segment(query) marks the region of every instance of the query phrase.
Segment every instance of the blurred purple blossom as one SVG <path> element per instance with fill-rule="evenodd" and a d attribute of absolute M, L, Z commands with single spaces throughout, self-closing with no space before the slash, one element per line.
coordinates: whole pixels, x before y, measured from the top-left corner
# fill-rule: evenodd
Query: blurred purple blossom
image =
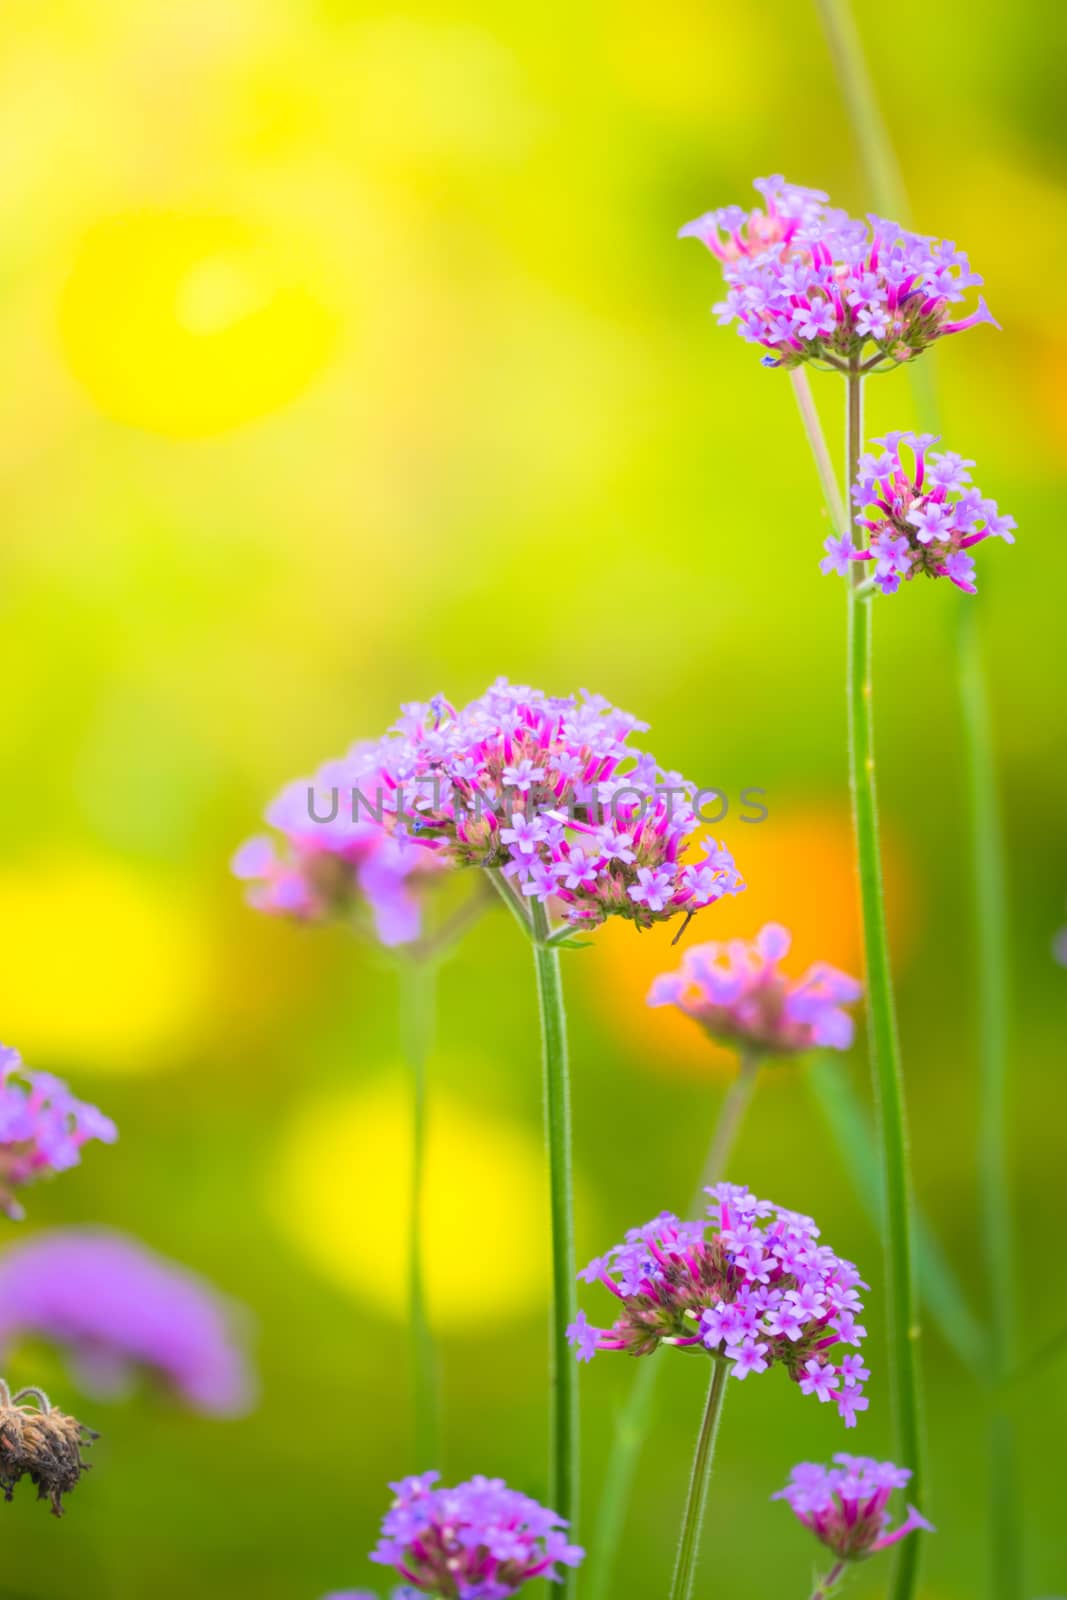
<path fill-rule="evenodd" d="M 42 1339 L 58 1345 L 87 1393 L 104 1398 L 126 1394 L 142 1372 L 156 1379 L 193 1410 L 224 1418 L 249 1410 L 254 1396 L 254 1377 L 236 1334 L 239 1312 L 202 1278 L 154 1253 L 130 1236 L 102 1228 L 82 1227 L 44 1231 L 7 1249 L 0 1258 L 0 1360 L 23 1339 Z"/>
<path fill-rule="evenodd" d="M 658 975 L 649 991 L 648 1004 L 654 1007 L 672 1005 L 697 1022 L 717 1041 L 757 1056 L 792 1055 L 820 1046 L 846 1050 L 853 1040 L 853 1021 L 843 1006 L 859 1001 L 863 988 L 857 980 L 825 963 L 815 963 L 799 978 L 789 978 L 778 966 L 790 948 L 791 936 L 781 925 L 767 924 L 751 942 L 707 943 L 687 949 L 677 970 Z"/>
<path fill-rule="evenodd" d="M 63 1081 L 49 1074 L 26 1070 L 17 1051 L 0 1044 L 0 1211 L 17 1221 L 25 1214 L 14 1192 L 38 1179 L 79 1165 L 83 1146 L 91 1140 L 114 1144 L 118 1136 L 115 1124 L 94 1106 L 76 1099 Z"/>

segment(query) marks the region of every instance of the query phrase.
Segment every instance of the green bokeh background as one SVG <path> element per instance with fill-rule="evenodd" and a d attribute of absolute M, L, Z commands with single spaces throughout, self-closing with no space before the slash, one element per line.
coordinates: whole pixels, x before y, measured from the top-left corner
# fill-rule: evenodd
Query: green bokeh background
<path fill-rule="evenodd" d="M 842 594 L 816 567 L 825 521 L 786 381 L 705 314 L 719 289 L 711 261 L 674 231 L 709 206 L 746 199 L 752 175 L 783 170 L 858 213 L 872 208 L 813 7 L 801 3 L 355 6 L 338 0 L 9 0 L 0 23 L 0 346 L 6 351 L 0 397 L 0 657 L 5 685 L 0 845 L 0 1035 L 115 1114 L 123 1141 L 31 1199 L 29 1225 L 95 1220 L 127 1228 L 210 1277 L 253 1312 L 263 1399 L 246 1421 L 211 1424 L 145 1394 L 122 1406 L 82 1398 L 43 1351 L 19 1360 L 105 1435 L 61 1526 L 23 1492 L 3 1509 L 5 1597 L 302 1600 L 363 1583 L 387 1479 L 412 1468 L 404 1332 L 377 1300 L 330 1281 L 280 1220 L 273 1175 L 308 1102 L 397 1072 L 394 974 L 343 936 L 266 924 L 243 908 L 226 861 L 279 785 L 439 688 L 464 700 L 500 673 L 560 692 L 586 684 L 649 719 L 660 760 L 727 789 L 766 788 L 771 833 L 814 813 L 845 852 Z M 983 550 L 977 603 L 939 583 L 877 606 L 881 794 L 899 902 L 899 998 L 918 1192 L 977 1306 L 1002 1290 L 980 1268 L 975 1142 L 975 1002 L 952 630 L 958 607 L 978 604 L 989 667 L 1011 874 L 1011 1140 L 1029 1349 L 1067 1320 L 1061 1270 L 1065 975 L 1049 948 L 1065 912 L 1062 490 L 1067 423 L 1062 257 L 1067 218 L 1055 10 L 1037 0 L 968 16 L 903 0 L 859 15 L 919 227 L 969 247 L 1003 328 L 948 341 L 936 358 L 947 445 L 979 460 L 978 482 L 1019 519 L 1019 544 Z M 657 1057 L 639 982 L 614 940 L 568 959 L 582 1255 L 691 1190 L 723 1076 Z M 772 1374 L 729 1397 L 697 1594 L 803 1596 L 813 1560 L 807 1537 L 769 1497 L 797 1459 L 825 1459 L 845 1442 L 833 1417 Z M 443 975 L 437 1085 L 538 1136 L 537 1020 L 526 953 L 499 917 L 478 927 Z M 487 1309 L 444 1341 L 450 1477 L 485 1470 L 544 1494 L 544 1279 L 539 1303 Z M 891 1450 L 879 1239 L 857 1207 L 798 1068 L 769 1079 L 744 1134 L 732 1175 L 806 1212 L 869 1276 L 871 1409 L 849 1446 Z M 981 1405 L 973 1384 L 932 1329 L 924 1346 L 935 1536 L 927 1541 L 923 1600 L 970 1600 L 983 1579 L 985 1491 Z M 672 1361 L 619 1565 L 618 1600 L 664 1591 L 702 1389 L 696 1364 Z M 1064 1586 L 1061 1449 L 1067 1366 L 1061 1359 L 1012 1392 L 1023 1444 L 1029 1597 Z M 586 1512 L 594 1508 L 629 1367 L 606 1357 L 583 1372 Z M 760 893 L 817 935 L 827 889 L 801 843 Z M 870 385 L 871 432 L 915 422 L 905 376 Z M 361 1217 L 350 1238 L 388 1225 L 364 1172 L 345 1166 L 331 1176 Z M 455 1253 L 479 1251 L 477 1168 L 454 1170 L 471 1215 Z M 817 389 L 834 440 L 841 397 L 828 377 Z M 880 1590 L 875 1565 L 854 1581 L 858 1598 Z M 722 827 L 745 868 L 745 827 Z M 849 1064 L 865 1094 L 862 1039 Z"/>

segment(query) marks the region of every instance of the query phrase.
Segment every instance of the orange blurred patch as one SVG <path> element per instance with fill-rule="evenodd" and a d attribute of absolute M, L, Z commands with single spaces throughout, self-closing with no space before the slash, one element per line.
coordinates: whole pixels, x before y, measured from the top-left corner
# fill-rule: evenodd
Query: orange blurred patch
<path fill-rule="evenodd" d="M 749 886 L 742 894 L 724 900 L 699 916 L 676 947 L 671 945 L 681 923 L 674 921 L 638 935 L 631 925 L 615 918 L 597 932 L 594 947 L 574 962 L 584 973 L 590 1000 L 603 1012 L 607 1025 L 624 1037 L 652 1068 L 724 1076 L 733 1070 L 734 1054 L 710 1042 L 696 1023 L 670 1007 L 649 1008 L 644 1001 L 654 976 L 678 966 L 685 947 L 701 942 L 753 937 L 766 922 L 780 922 L 790 929 L 794 941 L 784 966 L 799 975 L 812 961 L 825 960 L 859 977 L 863 969 L 857 888 L 852 859 L 851 823 L 846 809 L 825 806 L 773 813 L 766 823 L 735 828 L 726 839 Z M 902 852 L 890 837 L 885 843 L 887 912 L 893 949 L 900 959 L 912 945 L 914 898 Z"/>

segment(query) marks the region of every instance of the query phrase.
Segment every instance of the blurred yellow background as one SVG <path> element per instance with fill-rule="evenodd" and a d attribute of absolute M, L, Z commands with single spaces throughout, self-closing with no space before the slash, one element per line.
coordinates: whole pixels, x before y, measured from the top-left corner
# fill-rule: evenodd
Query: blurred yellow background
<path fill-rule="evenodd" d="M 795 928 L 796 958 L 858 963 L 845 799 L 842 595 L 816 568 L 825 520 L 786 381 L 706 313 L 720 292 L 713 263 L 675 229 L 712 205 L 752 202 L 751 178 L 780 170 L 861 214 L 871 207 L 813 7 L 791 0 L 759 4 L 389 5 L 326 0 L 8 0 L 0 17 L 0 482 L 0 648 L 5 694 L 0 845 L 0 1036 L 115 1115 L 123 1140 L 29 1201 L 30 1223 L 87 1219 L 125 1227 L 210 1276 L 253 1310 L 265 1398 L 248 1420 L 208 1424 L 151 1401 L 105 1406 L 60 1393 L 104 1434 L 62 1527 L 23 1494 L 3 1514 L 5 1597 L 310 1600 L 361 1583 L 389 1478 L 413 1469 L 400 1289 L 404 1152 L 394 972 L 343 936 L 268 923 L 244 908 L 226 863 L 282 782 L 391 721 L 399 704 L 441 690 L 465 700 L 499 673 L 561 693 L 586 684 L 649 720 L 658 758 L 733 799 L 721 828 L 753 890 L 709 915 L 705 937 L 748 935 L 771 916 Z M 937 353 L 947 444 L 978 460 L 977 480 L 1021 525 L 1018 546 L 988 552 L 979 604 L 990 666 L 1012 870 L 1014 1159 L 1034 1345 L 1067 1319 L 1059 1261 L 1066 975 L 1048 953 L 1065 908 L 1062 488 L 1067 440 L 1062 93 L 1045 0 L 966 17 L 904 0 L 858 13 L 919 226 L 967 247 L 1004 333 L 982 328 Z M 448 1475 L 486 1471 L 543 1494 L 545 1262 L 535 1007 L 525 952 L 496 919 L 479 926 L 444 973 L 432 1173 L 431 1285 L 445 1329 Z M 977 1305 L 996 1292 L 975 1266 L 975 1001 L 951 639 L 958 592 L 930 584 L 878 607 L 879 744 L 918 1191 Z M 651 974 L 674 961 L 667 939 L 618 927 L 565 963 L 573 1028 L 580 1253 L 689 1194 L 724 1081 L 723 1060 L 642 1001 Z M 836 1425 L 780 1381 L 747 1385 L 723 1423 L 706 1594 L 803 1594 L 813 1552 L 771 1495 L 796 1459 L 824 1459 L 843 1442 Z M 889 1451 L 880 1254 L 795 1067 L 768 1074 L 732 1174 L 818 1220 L 871 1279 L 871 1408 L 856 1448 Z M 925 1600 L 971 1600 L 983 1569 L 982 1424 L 974 1388 L 934 1332 L 927 1343 L 933 1489 Z M 668 1568 L 699 1401 L 699 1374 L 677 1362 L 644 1466 L 620 1568 L 619 1600 L 659 1591 Z M 1065 1363 L 1014 1394 L 1025 1445 L 1031 1595 L 1061 1587 L 1059 1484 Z M 583 1373 L 587 1513 L 594 1505 L 629 1368 L 605 1358 Z M 916 420 L 901 375 L 869 385 L 870 432 Z M 767 822 L 737 820 L 743 787 L 766 790 Z M 816 391 L 835 441 L 840 397 L 828 377 Z M 862 1039 L 850 1061 L 865 1093 Z"/>

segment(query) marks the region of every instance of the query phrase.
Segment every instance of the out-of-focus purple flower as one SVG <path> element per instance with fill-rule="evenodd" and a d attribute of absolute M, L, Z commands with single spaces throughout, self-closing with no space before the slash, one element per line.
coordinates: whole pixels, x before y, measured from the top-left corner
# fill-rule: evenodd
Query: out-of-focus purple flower
<path fill-rule="evenodd" d="M 864 222 L 830 206 L 825 193 L 791 184 L 777 176 L 755 182 L 767 209 L 748 212 L 734 205 L 709 213 L 680 229 L 680 237 L 698 237 L 720 261 L 728 290 L 726 300 L 713 307 L 720 325 L 736 322 L 740 336 L 766 349 L 766 365 L 794 367 L 810 360 L 839 366 L 859 362 L 868 370 L 911 360 L 936 340 L 986 321 L 997 326 L 983 299 L 967 317 L 954 317 L 950 309 L 982 281 L 954 244 L 908 231 L 894 222 L 871 215 Z"/>
<path fill-rule="evenodd" d="M 369 911 L 377 939 L 389 948 L 415 941 L 421 932 L 420 888 L 437 864 L 425 853 L 398 837 L 385 818 L 384 798 L 388 790 L 382 770 L 379 742 L 360 742 L 343 757 L 325 764 L 310 778 L 291 782 L 268 808 L 264 818 L 279 836 L 256 836 L 243 843 L 230 862 L 234 875 L 249 884 L 247 899 L 256 910 L 309 922 L 353 919 L 364 906 Z"/>
<path fill-rule="evenodd" d="M 886 1507 L 893 1491 L 906 1486 L 913 1473 L 888 1462 L 838 1453 L 831 1468 L 805 1462 L 793 1468 L 789 1484 L 771 1497 L 786 1500 L 801 1522 L 842 1561 L 860 1561 L 894 1544 L 916 1529 L 934 1531 L 931 1524 L 909 1505 L 907 1519 L 892 1531 Z"/>
<path fill-rule="evenodd" d="M 853 1021 L 844 1006 L 858 1001 L 862 994 L 862 984 L 824 962 L 812 965 L 799 979 L 790 979 L 778 966 L 790 948 L 791 936 L 781 925 L 767 924 L 751 942 L 707 943 L 687 949 L 677 970 L 658 975 L 647 996 L 650 1007 L 673 1005 L 700 1024 L 713 1039 L 755 1056 L 794 1055 L 820 1046 L 847 1050 L 853 1039 Z"/>
<path fill-rule="evenodd" d="M 17 1051 L 0 1044 L 0 1212 L 17 1221 L 25 1214 L 14 1192 L 41 1177 L 70 1169 L 80 1163 L 82 1147 L 91 1140 L 114 1144 L 118 1136 L 115 1124 L 94 1106 L 76 1099 L 63 1081 L 49 1074 L 26 1070 Z"/>
<path fill-rule="evenodd" d="M 477 1476 L 452 1488 L 436 1488 L 440 1474 L 431 1471 L 390 1485 L 396 1496 L 382 1523 L 382 1536 L 370 1560 L 393 1567 L 418 1591 L 455 1600 L 506 1600 L 531 1578 L 558 1579 L 557 1565 L 578 1567 L 585 1552 L 567 1541 L 564 1520 L 532 1499 L 507 1487 L 503 1480 Z"/>
<path fill-rule="evenodd" d="M 721 1182 L 710 1189 L 709 1221 L 683 1222 L 668 1212 L 627 1234 L 625 1241 L 578 1273 L 584 1281 L 601 1283 L 617 1300 L 617 1318 L 608 1329 L 592 1328 L 582 1312 L 567 1333 L 580 1361 L 599 1351 L 622 1351 L 635 1356 L 650 1355 L 662 1344 L 706 1353 L 730 1364 L 732 1375 L 742 1378 L 781 1364 L 804 1393 L 835 1402 L 847 1428 L 855 1425 L 856 1413 L 867 1409 L 862 1383 L 868 1374 L 855 1357 L 838 1353 L 841 1343 L 859 1345 L 866 1333 L 853 1318 L 863 1307 L 856 1290 L 866 1287 L 855 1267 L 819 1241 L 819 1231 L 812 1219 L 755 1198 L 747 1188 Z"/>
<path fill-rule="evenodd" d="M 996 504 L 970 485 L 970 462 L 951 452 L 935 453 L 930 448 L 939 441 L 931 435 L 895 431 L 873 442 L 878 448 L 862 456 L 852 498 L 859 511 L 854 520 L 869 536 L 867 549 L 851 549 L 847 560 L 874 563 L 873 583 L 884 593 L 895 593 L 902 583 L 918 576 L 945 577 L 966 593 L 976 593 L 972 548 L 992 536 L 1014 544 L 1015 519 L 1000 513 Z M 822 572 L 846 570 L 848 561 L 826 558 L 820 563 Z"/>
<path fill-rule="evenodd" d="M 0 1258 L 0 1360 L 23 1338 L 42 1338 L 59 1346 L 84 1390 L 100 1398 L 127 1392 L 140 1372 L 150 1374 L 196 1411 L 222 1417 L 242 1414 L 252 1403 L 254 1384 L 249 1364 L 235 1336 L 235 1310 L 207 1282 L 119 1232 L 97 1228 L 72 1228 L 45 1231 L 5 1251 Z"/>

